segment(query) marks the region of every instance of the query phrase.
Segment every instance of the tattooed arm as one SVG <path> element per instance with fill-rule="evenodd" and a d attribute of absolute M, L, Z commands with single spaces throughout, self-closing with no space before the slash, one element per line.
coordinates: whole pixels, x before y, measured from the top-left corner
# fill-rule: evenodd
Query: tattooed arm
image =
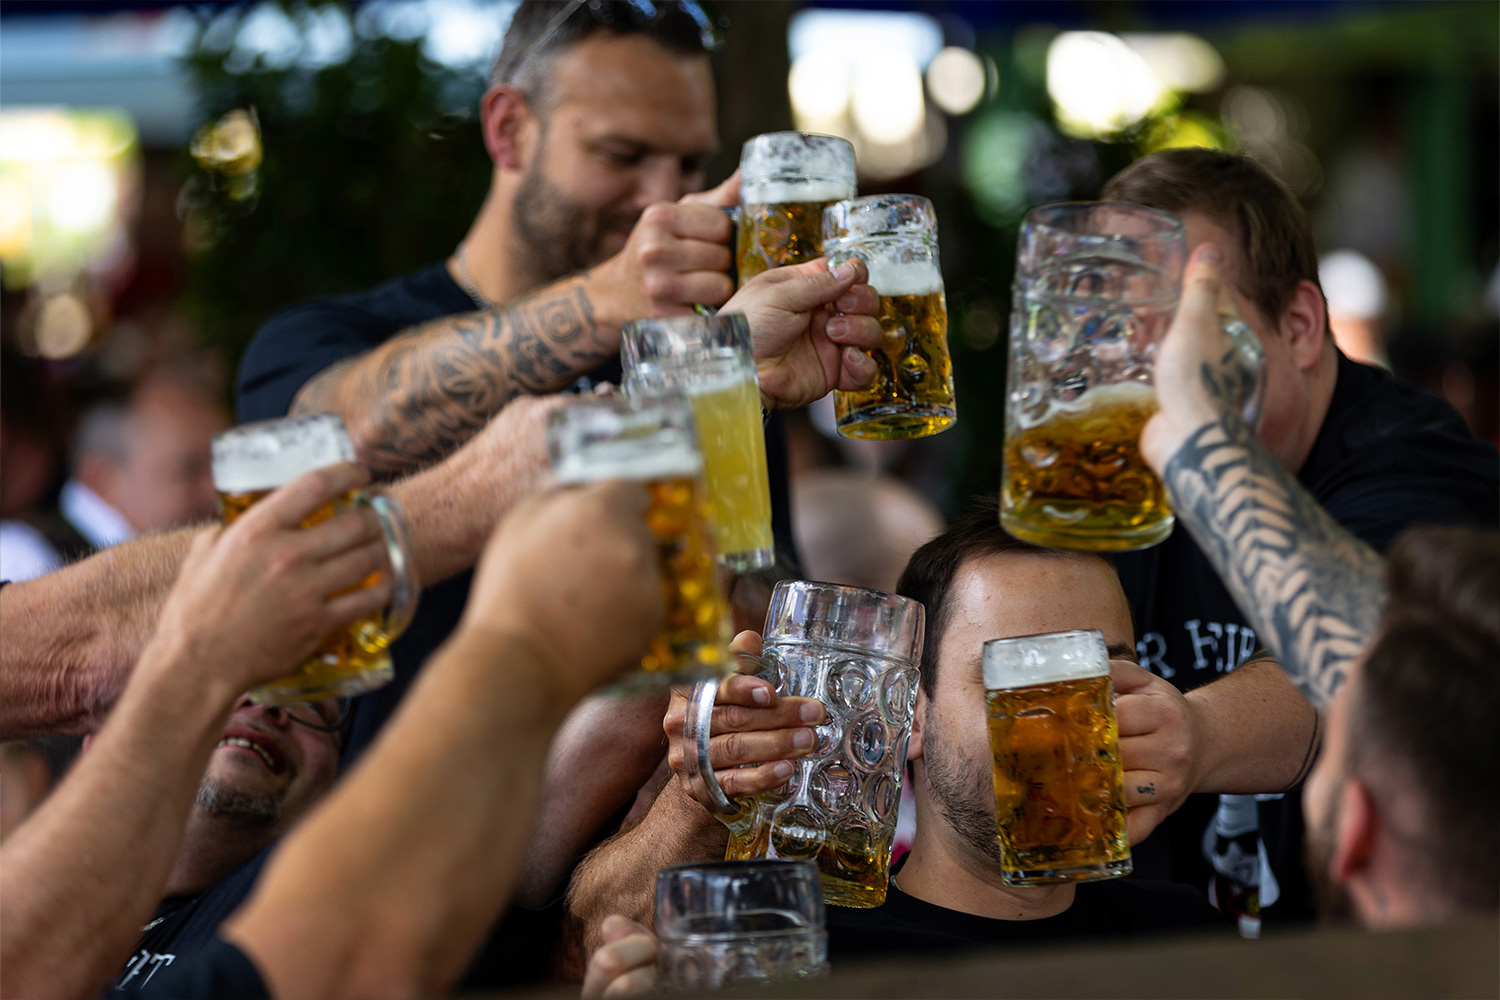
<path fill-rule="evenodd" d="M 1185 281 L 1181 307 L 1157 359 L 1157 387 L 1161 408 L 1142 435 L 1142 455 L 1164 478 L 1176 512 L 1294 683 L 1315 706 L 1325 707 L 1376 628 L 1386 597 L 1383 560 L 1324 511 L 1234 412 L 1248 385 L 1235 351 L 1221 331 L 1216 306 L 1220 290 L 1217 250 L 1207 246 L 1196 252 Z"/>
<path fill-rule="evenodd" d="M 561 388 L 618 350 L 618 327 L 598 322 L 588 274 L 561 281 L 507 308 L 447 317 L 402 333 L 369 353 L 350 358 L 323 371 L 298 391 L 291 413 L 338 412 L 347 422 L 360 461 L 377 474 L 392 475 L 432 464 L 468 440 L 507 402 L 520 393 L 544 393 Z"/>

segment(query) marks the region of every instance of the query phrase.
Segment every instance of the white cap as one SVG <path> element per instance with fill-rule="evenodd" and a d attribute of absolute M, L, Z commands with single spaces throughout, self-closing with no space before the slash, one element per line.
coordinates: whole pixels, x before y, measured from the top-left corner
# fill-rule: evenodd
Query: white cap
<path fill-rule="evenodd" d="M 354 451 L 341 417 L 335 414 L 320 414 L 246 424 L 217 435 L 212 446 L 213 475 L 216 489 L 222 493 L 239 494 L 275 489 L 308 472 L 342 462 L 355 460 Z"/>
<path fill-rule="evenodd" d="M 991 640 L 985 643 L 983 649 L 983 678 L 986 690 L 1000 690 L 1110 675 L 1108 651 L 1101 632 L 1097 630 L 1073 630 L 1061 632 Z"/>

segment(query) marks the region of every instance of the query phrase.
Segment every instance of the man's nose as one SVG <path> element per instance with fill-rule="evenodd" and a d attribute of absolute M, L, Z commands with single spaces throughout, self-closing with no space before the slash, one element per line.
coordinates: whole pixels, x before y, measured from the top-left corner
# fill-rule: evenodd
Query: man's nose
<path fill-rule="evenodd" d="M 234 708 L 235 712 L 250 708 L 272 725 L 278 728 L 285 729 L 290 723 L 290 718 L 286 710 L 280 706 L 257 705 L 251 698 L 248 692 L 241 696 Z"/>

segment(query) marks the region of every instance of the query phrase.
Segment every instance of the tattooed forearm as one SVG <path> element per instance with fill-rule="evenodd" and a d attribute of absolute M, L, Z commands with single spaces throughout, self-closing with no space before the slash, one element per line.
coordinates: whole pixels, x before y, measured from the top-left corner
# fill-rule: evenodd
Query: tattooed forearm
<path fill-rule="evenodd" d="M 504 309 L 450 316 L 402 333 L 371 352 L 330 367 L 305 385 L 294 400 L 291 413 L 338 412 L 348 423 L 360 460 L 379 475 L 391 476 L 433 464 L 472 437 L 490 417 L 519 393 L 540 393 L 558 390 L 618 350 L 617 335 L 597 325 L 583 277 L 569 279 Z"/>
<path fill-rule="evenodd" d="M 1196 431 L 1167 463 L 1164 476 L 1177 513 L 1294 682 L 1316 706 L 1325 706 L 1343 681 L 1350 663 L 1374 633 L 1387 593 L 1381 557 L 1335 522 L 1235 416 L 1229 415 Z"/>

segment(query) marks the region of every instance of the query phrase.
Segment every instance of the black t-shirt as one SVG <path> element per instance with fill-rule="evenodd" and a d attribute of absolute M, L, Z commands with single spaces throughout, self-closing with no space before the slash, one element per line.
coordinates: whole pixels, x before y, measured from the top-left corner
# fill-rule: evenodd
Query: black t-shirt
<path fill-rule="evenodd" d="M 892 882 L 884 905 L 865 909 L 831 906 L 826 909 L 830 961 L 836 966 L 840 958 L 873 958 L 915 953 L 934 954 L 1000 946 L 1023 946 L 1102 939 L 1127 939 L 1202 932 L 1227 933 L 1228 921 L 1191 888 L 1159 882 L 1110 880 L 1078 884 L 1073 905 L 1058 915 L 1032 920 L 1001 920 L 955 911 L 907 895 Z"/>
<path fill-rule="evenodd" d="M 1458 414 L 1438 397 L 1398 381 L 1383 370 L 1355 362 L 1339 354 L 1335 387 L 1328 413 L 1297 478 L 1320 505 L 1355 535 L 1382 552 L 1403 529 L 1416 524 L 1474 524 L 1495 528 L 1500 517 L 1500 458 L 1493 447 L 1473 437 Z M 1212 884 L 1221 907 L 1254 918 L 1251 908 L 1277 924 L 1313 917 L 1312 898 L 1302 865 L 1303 833 L 1299 791 L 1290 789 L 1284 796 L 1193 796 L 1166 825 L 1134 849 L 1137 875 L 1188 882 L 1202 889 Z M 1141 663 L 1186 692 L 1235 669 L 1260 647 L 1259 638 L 1189 534 L 1180 527 L 1160 546 L 1115 558 L 1135 614 Z"/>
<path fill-rule="evenodd" d="M 113 988 L 106 993 L 107 1000 L 127 1000 L 138 997 L 160 997 L 175 1000 L 268 1000 L 270 992 L 260 972 L 247 955 L 231 943 L 215 937 L 204 948 L 169 965 L 151 979 L 148 988 L 133 984 L 123 989 Z"/>

